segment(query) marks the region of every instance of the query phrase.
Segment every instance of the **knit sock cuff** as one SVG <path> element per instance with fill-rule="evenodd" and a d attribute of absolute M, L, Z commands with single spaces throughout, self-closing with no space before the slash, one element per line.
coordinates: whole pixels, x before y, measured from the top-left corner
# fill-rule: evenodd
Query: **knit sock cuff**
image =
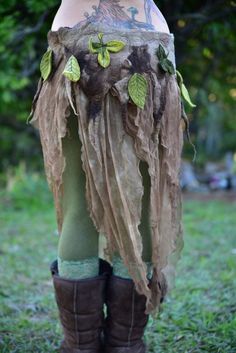
<path fill-rule="evenodd" d="M 80 279 L 93 277 L 98 276 L 99 270 L 99 262 L 98 257 L 94 257 L 83 259 L 85 260 L 71 261 L 61 259 L 58 255 L 58 271 L 60 276 L 63 277 L 70 279 Z"/>
<path fill-rule="evenodd" d="M 124 264 L 121 258 L 122 257 L 115 256 L 113 260 L 113 274 L 120 277 L 127 278 L 131 279 L 127 268 Z M 145 262 L 145 263 L 147 266 L 147 277 L 149 280 L 152 276 L 153 269 L 152 268 L 152 263 L 150 262 Z M 135 264 L 134 265 L 135 267 Z"/>

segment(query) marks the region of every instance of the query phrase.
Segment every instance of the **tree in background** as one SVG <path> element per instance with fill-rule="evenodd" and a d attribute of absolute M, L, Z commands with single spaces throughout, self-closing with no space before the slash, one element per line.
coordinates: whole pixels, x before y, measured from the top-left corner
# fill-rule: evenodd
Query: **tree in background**
<path fill-rule="evenodd" d="M 235 112 L 236 90 L 236 69 L 235 64 L 236 42 L 236 2 L 224 0 L 206 1 L 183 1 L 159 0 L 157 4 L 165 16 L 172 32 L 175 36 L 177 66 L 183 75 L 193 100 L 198 107 L 188 112 L 190 120 L 190 129 L 193 141 L 196 145 L 198 152 L 196 163 L 202 163 L 206 160 L 220 158 L 225 151 L 236 151 L 236 129 Z M 6 4 L 0 3 L 0 64 L 1 68 L 0 77 L 0 171 L 12 165 L 17 165 L 19 161 L 23 159 L 29 162 L 31 167 L 41 168 L 42 160 L 37 131 L 26 123 L 39 75 L 39 62 L 47 47 L 46 35 L 60 2 L 53 0 L 26 0 L 21 3 L 16 0 L 9 0 Z M 192 147 L 186 142 L 184 149 L 184 157 L 191 159 L 193 155 Z"/>
<path fill-rule="evenodd" d="M 191 120 L 191 130 L 198 152 L 197 163 L 202 163 L 209 159 L 216 159 L 220 157 L 227 151 L 236 151 L 236 122 L 235 118 L 236 86 L 236 68 L 235 64 L 236 42 L 236 2 L 223 0 L 213 1 L 178 1 L 160 1 L 159 4 L 166 17 L 172 31 L 175 35 L 176 39 L 176 48 L 177 64 L 184 76 L 187 86 L 191 88 L 191 92 L 197 107 L 188 114 Z M 185 155 L 189 157 L 192 153 L 190 146 L 185 144 Z"/>

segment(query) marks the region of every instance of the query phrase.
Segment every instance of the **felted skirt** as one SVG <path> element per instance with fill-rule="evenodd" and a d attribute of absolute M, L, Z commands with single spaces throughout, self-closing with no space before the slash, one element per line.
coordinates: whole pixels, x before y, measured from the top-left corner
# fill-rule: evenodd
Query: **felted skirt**
<path fill-rule="evenodd" d="M 174 286 L 176 266 L 183 246 L 182 206 L 179 176 L 183 143 L 183 128 L 181 112 L 181 98 L 175 70 L 174 35 L 161 32 L 112 28 L 102 23 L 87 23 L 73 28 L 61 27 L 58 31 L 48 31 L 48 50 L 43 56 L 40 66 L 41 74 L 33 101 L 29 122 L 39 131 L 47 180 L 54 197 L 59 235 L 61 231 L 63 219 L 61 198 L 63 194 L 62 176 L 66 163 L 62 147 L 62 138 L 66 136 L 68 118 L 72 113 L 78 120 L 78 135 L 82 144 L 81 153 L 82 166 L 86 176 L 86 186 L 85 195 L 89 214 L 98 232 L 107 239 L 103 257 L 110 262 L 115 252 L 119 253 L 126 266 L 138 292 L 146 296 L 146 314 L 154 314 L 158 312 L 161 297 L 169 292 Z M 144 187 L 139 167 L 140 160 L 148 163 L 148 171 L 150 178 L 150 209 L 149 216 L 151 231 L 152 257 L 152 280 L 147 279 L 147 267 L 142 258 L 142 238 L 138 228 L 141 219 L 142 199 Z"/>

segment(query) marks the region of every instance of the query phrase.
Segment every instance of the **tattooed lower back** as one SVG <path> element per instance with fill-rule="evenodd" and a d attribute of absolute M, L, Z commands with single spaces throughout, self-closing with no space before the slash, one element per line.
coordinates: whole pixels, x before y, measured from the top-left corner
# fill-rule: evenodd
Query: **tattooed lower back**
<path fill-rule="evenodd" d="M 82 25 L 88 22 L 102 22 L 110 26 L 115 27 L 129 29 L 152 30 L 169 33 L 169 29 L 165 19 L 156 5 L 153 0 L 62 0 L 62 3 L 56 15 L 52 26 L 52 30 L 56 30 L 60 27 L 72 27 L 75 25 Z"/>

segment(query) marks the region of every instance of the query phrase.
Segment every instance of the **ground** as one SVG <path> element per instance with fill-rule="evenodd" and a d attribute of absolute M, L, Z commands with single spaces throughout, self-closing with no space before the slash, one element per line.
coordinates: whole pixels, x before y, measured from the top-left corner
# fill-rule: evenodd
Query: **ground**
<path fill-rule="evenodd" d="M 213 198 L 198 197 L 198 194 L 183 194 L 183 215 L 185 235 L 185 245 L 177 269 L 176 286 L 163 304 L 158 320 L 150 320 L 144 337 L 149 347 L 148 352 L 161 353 L 232 353 L 236 352 L 236 244 L 235 240 L 236 218 L 236 198 L 225 197 Z M 28 177 L 28 184 L 11 186 L 10 191 L 2 191 L 0 195 L 0 279 L 0 353 L 56 353 L 60 342 L 61 332 L 48 265 L 56 256 L 57 236 L 55 216 L 51 197 L 43 181 L 36 176 Z"/>

